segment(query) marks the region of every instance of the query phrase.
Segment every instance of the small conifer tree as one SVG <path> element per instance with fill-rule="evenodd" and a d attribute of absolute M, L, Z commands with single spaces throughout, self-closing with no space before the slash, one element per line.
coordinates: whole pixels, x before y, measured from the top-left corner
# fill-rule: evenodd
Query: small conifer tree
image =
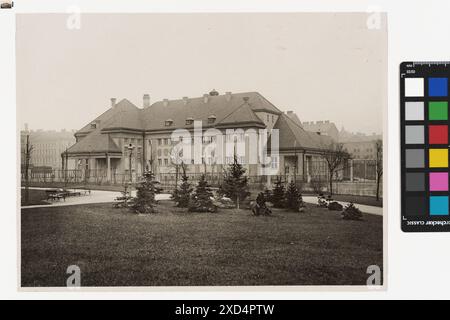
<path fill-rule="evenodd" d="M 246 170 L 238 161 L 235 154 L 234 160 L 224 172 L 224 180 L 222 184 L 219 189 L 220 194 L 229 198 L 238 206 L 240 202 L 246 199 L 250 195 L 247 176 L 246 178 L 245 174 Z"/>
<path fill-rule="evenodd" d="M 142 214 L 155 213 L 155 207 L 156 203 L 155 196 L 157 189 L 156 184 L 158 183 L 154 180 L 154 176 L 152 172 L 145 172 L 143 175 L 141 180 L 136 188 L 137 189 L 137 193 L 132 207 L 135 212 Z"/>
<path fill-rule="evenodd" d="M 278 178 L 275 183 L 275 185 L 272 194 L 271 201 L 274 207 L 277 208 L 284 208 L 285 206 L 285 189 L 283 183 L 280 178 Z"/>
<path fill-rule="evenodd" d="M 291 181 L 288 186 L 285 196 L 286 202 L 285 204 L 286 208 L 296 211 L 299 211 L 300 208 L 304 206 L 301 194 L 298 189 L 294 181 Z"/>
<path fill-rule="evenodd" d="M 215 212 L 216 208 L 213 203 L 212 199 L 211 199 L 213 195 L 209 186 L 205 178 L 205 175 L 202 175 L 197 185 L 193 194 L 191 195 L 189 203 L 189 211 L 194 212 Z"/>
<path fill-rule="evenodd" d="M 177 203 L 175 204 L 179 207 L 187 208 L 189 206 L 189 202 L 193 189 L 191 185 L 188 180 L 188 176 L 184 173 L 183 172 L 182 178 L 182 182 L 180 186 L 174 190 L 173 194 L 172 195 L 172 199 Z"/>

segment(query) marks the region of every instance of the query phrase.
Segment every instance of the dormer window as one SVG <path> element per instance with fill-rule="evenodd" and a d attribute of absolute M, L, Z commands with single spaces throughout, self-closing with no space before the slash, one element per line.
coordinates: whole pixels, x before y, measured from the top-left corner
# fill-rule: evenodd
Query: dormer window
<path fill-rule="evenodd" d="M 173 120 L 171 119 L 167 119 L 165 122 L 165 126 L 171 126 L 173 124 Z"/>
<path fill-rule="evenodd" d="M 91 129 L 96 129 L 97 125 L 95 122 L 90 124 Z"/>
<path fill-rule="evenodd" d="M 195 120 L 191 117 L 190 117 L 186 119 L 186 125 L 192 125 L 194 121 Z"/>
<path fill-rule="evenodd" d="M 215 122 L 216 118 L 216 116 L 214 115 L 210 115 L 208 118 L 208 124 L 211 124 Z"/>

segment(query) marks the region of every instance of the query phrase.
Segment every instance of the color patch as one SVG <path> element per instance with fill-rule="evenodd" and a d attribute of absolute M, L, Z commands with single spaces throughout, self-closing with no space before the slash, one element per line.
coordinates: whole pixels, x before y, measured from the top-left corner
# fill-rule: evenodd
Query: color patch
<path fill-rule="evenodd" d="M 446 125 L 429 125 L 429 144 L 448 144 L 448 126 Z"/>
<path fill-rule="evenodd" d="M 405 143 L 408 144 L 423 144 L 424 142 L 424 126 L 420 125 L 416 125 L 418 126 L 405 126 Z"/>
<path fill-rule="evenodd" d="M 401 222 L 402 230 L 406 232 L 450 232 L 450 113 L 449 109 L 450 99 L 450 61 L 439 62 L 435 61 L 421 61 L 419 62 L 403 62 L 400 66 L 400 101 L 401 171 Z"/>
<path fill-rule="evenodd" d="M 405 215 L 410 216 L 425 216 L 426 214 L 426 200 L 425 196 L 406 196 L 405 199 L 405 205 L 404 209 Z"/>
<path fill-rule="evenodd" d="M 430 196 L 430 215 L 448 215 L 449 213 L 449 201 L 448 196 Z"/>
<path fill-rule="evenodd" d="M 405 150 L 405 162 L 406 168 L 423 168 L 424 166 L 424 150 L 422 149 L 409 149 Z"/>
<path fill-rule="evenodd" d="M 406 173 L 406 190 L 409 191 L 425 191 L 425 174 L 423 173 Z"/>
<path fill-rule="evenodd" d="M 405 120 L 408 121 L 420 121 L 424 120 L 424 102 L 406 102 L 405 105 Z"/>
<path fill-rule="evenodd" d="M 422 78 L 406 78 L 405 81 L 405 96 L 408 97 L 420 97 L 424 96 L 424 79 Z"/>
<path fill-rule="evenodd" d="M 440 102 L 432 101 L 434 102 L 429 102 L 428 119 L 431 120 L 448 120 L 448 102 Z"/>
<path fill-rule="evenodd" d="M 431 172 L 429 175 L 429 181 L 430 191 L 448 191 L 448 172 Z"/>
<path fill-rule="evenodd" d="M 429 94 L 427 94 L 431 97 L 444 97 L 448 95 L 448 78 L 429 78 L 428 81 L 428 88 Z"/>
<path fill-rule="evenodd" d="M 429 167 L 432 168 L 447 168 L 448 166 L 448 149 L 429 149 Z"/>

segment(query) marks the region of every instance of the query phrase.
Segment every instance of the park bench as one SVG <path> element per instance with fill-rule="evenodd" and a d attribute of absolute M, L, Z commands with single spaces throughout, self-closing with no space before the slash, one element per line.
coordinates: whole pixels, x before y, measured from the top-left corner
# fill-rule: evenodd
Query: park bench
<path fill-rule="evenodd" d="M 67 197 L 67 192 L 61 189 L 54 189 L 50 190 L 46 190 L 47 200 L 61 200 L 61 199 L 65 201 L 66 195 Z"/>

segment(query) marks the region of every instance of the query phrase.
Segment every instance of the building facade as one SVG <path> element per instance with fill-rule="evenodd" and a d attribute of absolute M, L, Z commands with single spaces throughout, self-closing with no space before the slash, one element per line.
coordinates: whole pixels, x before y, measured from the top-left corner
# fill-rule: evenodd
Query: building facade
<path fill-rule="evenodd" d="M 39 168 L 60 169 L 63 167 L 61 154 L 73 145 L 74 145 L 76 141 L 74 135 L 75 131 L 59 130 L 61 131 L 49 130 L 48 131 L 42 130 L 28 130 L 27 125 L 24 130 L 21 131 L 21 164 L 25 165 L 25 152 L 27 135 L 29 138 L 29 143 L 32 147 L 32 151 L 30 155 L 30 168 L 34 168 L 35 171 Z"/>
<path fill-rule="evenodd" d="M 318 121 L 302 122 L 302 127 L 307 131 L 313 132 L 322 135 L 327 136 L 331 138 L 338 143 L 339 139 L 339 131 L 334 123 L 329 121 L 330 120 L 326 120 L 324 121 Z"/>
<path fill-rule="evenodd" d="M 158 175 L 171 175 L 180 169 L 175 158 L 180 157 L 184 166 L 189 174 L 206 174 L 221 176 L 225 165 L 233 162 L 235 153 L 240 155 L 238 160 L 247 170 L 248 176 L 262 176 L 265 165 L 254 163 L 251 159 L 255 152 L 260 152 L 260 129 L 267 129 L 270 135 L 272 129 L 279 129 L 279 157 L 274 158 L 269 165 L 280 175 L 298 175 L 306 180 L 314 174 L 316 161 L 327 149 L 331 141 L 328 137 L 305 131 L 299 123 L 276 107 L 258 92 L 234 93 L 228 92 L 222 95 L 214 90 L 200 97 L 192 98 L 185 97 L 174 100 L 165 99 L 151 104 L 149 94 L 144 95 L 141 109 L 125 99 L 118 102 L 112 97 L 110 108 L 75 133 L 76 143 L 62 154 L 66 168 L 81 172 L 84 179 L 97 179 L 101 177 L 102 182 L 120 183 L 126 181 L 133 181 L 146 170 L 151 170 Z M 233 149 L 206 150 L 217 138 L 235 142 Z M 177 150 L 182 139 L 191 139 L 195 142 L 192 149 Z M 200 146 L 201 159 L 194 160 L 195 146 Z M 174 141 L 174 131 L 181 135 Z M 186 157 L 186 150 L 191 153 L 191 157 Z M 240 148 L 240 152 L 236 152 L 236 148 Z"/>

